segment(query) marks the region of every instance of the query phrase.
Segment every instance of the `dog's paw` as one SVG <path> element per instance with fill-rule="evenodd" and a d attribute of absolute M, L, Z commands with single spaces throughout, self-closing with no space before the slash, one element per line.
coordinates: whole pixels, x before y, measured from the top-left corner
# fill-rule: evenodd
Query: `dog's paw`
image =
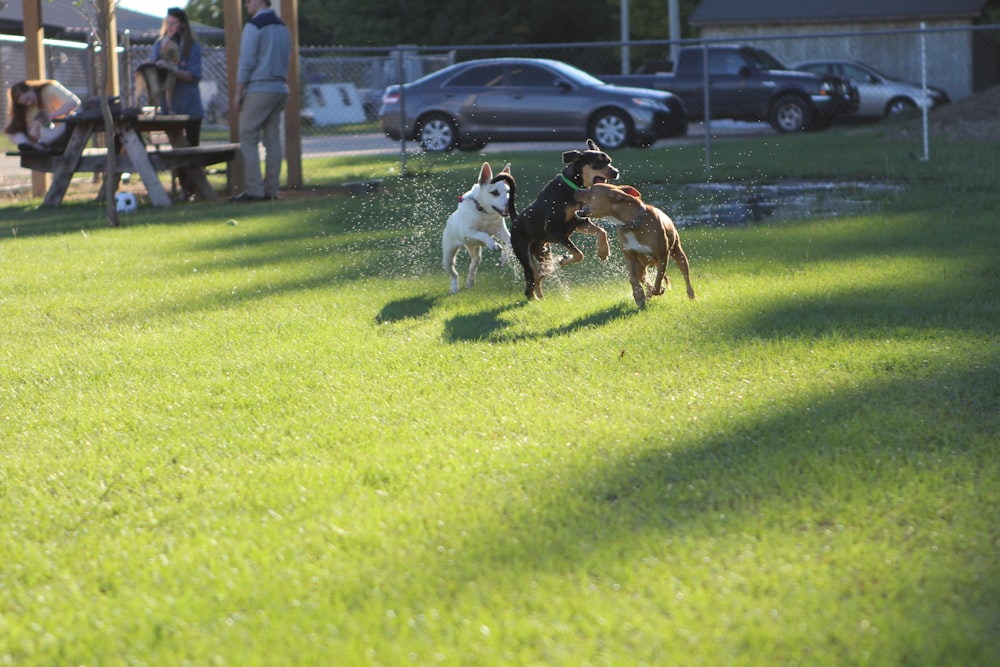
<path fill-rule="evenodd" d="M 597 253 L 600 260 L 605 261 L 609 258 L 610 254 L 610 246 L 606 236 L 601 236 L 603 237 L 599 237 L 597 245 Z"/>

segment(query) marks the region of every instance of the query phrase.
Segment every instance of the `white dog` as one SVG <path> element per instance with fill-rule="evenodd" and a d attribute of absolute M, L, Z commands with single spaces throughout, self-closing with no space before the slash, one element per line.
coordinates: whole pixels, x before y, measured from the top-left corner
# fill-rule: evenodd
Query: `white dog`
<path fill-rule="evenodd" d="M 488 162 L 482 165 L 477 183 L 467 192 L 460 197 L 458 207 L 449 217 L 442 237 L 443 267 L 451 276 L 451 293 L 459 292 L 459 275 L 455 265 L 457 253 L 464 244 L 471 257 L 466 283 L 466 288 L 473 288 L 483 246 L 501 253 L 499 264 L 504 267 L 511 255 L 510 236 L 504 218 L 509 215 L 509 205 L 515 194 L 515 183 L 508 164 L 495 177 Z"/>

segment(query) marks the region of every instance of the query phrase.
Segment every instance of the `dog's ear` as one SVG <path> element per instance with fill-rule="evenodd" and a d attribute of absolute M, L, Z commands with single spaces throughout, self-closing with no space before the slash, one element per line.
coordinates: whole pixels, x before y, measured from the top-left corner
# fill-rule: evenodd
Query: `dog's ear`
<path fill-rule="evenodd" d="M 626 194 L 630 195 L 639 199 L 641 199 L 641 193 L 635 188 L 631 186 L 626 185 L 620 186 L 620 190 Z"/>
<path fill-rule="evenodd" d="M 505 173 L 510 174 L 511 163 L 507 163 L 501 171 L 500 173 Z"/>
<path fill-rule="evenodd" d="M 593 150 L 599 150 L 598 146 L 592 139 L 588 138 L 587 143 L 588 149 Z"/>
<path fill-rule="evenodd" d="M 490 181 L 493 177 L 491 165 L 487 162 L 484 162 L 481 168 L 479 179 L 479 184 L 484 185 Z"/>
<path fill-rule="evenodd" d="M 571 150 L 563 153 L 562 157 L 564 164 L 568 164 L 573 162 L 577 160 L 582 154 L 579 150 Z"/>

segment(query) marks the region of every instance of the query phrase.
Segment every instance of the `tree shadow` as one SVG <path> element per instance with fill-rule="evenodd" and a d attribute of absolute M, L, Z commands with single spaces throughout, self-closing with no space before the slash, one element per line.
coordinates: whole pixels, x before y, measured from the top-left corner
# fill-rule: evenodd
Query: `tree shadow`
<path fill-rule="evenodd" d="M 469 532 L 474 535 L 453 574 L 506 571 L 530 578 L 533 572 L 561 575 L 580 567 L 596 578 L 644 558 L 670 558 L 643 550 L 662 542 L 656 534 L 679 539 L 704 539 L 704 553 L 721 567 L 735 567 L 739 576 L 770 578 L 768 563 L 736 564 L 725 534 L 747 531 L 746 542 L 779 540 L 780 535 L 818 533 L 836 528 L 849 532 L 851 548 L 879 548 L 878 524 L 884 520 L 889 535 L 907 521 L 919 530 L 904 547 L 908 558 L 922 559 L 938 567 L 885 570 L 881 559 L 854 561 L 846 554 L 832 554 L 831 562 L 803 566 L 784 583 L 807 588 L 814 569 L 838 571 L 847 582 L 835 590 L 815 590 L 812 597 L 834 605 L 852 598 L 872 606 L 872 613 L 889 620 L 902 608 L 915 610 L 907 630 L 884 628 L 889 646 L 914 633 L 932 638 L 943 616 L 962 627 L 975 656 L 987 654 L 1000 608 L 1000 561 L 983 558 L 983 546 L 995 540 L 1000 523 L 977 521 L 982 512 L 993 512 L 989 498 L 996 495 L 996 448 L 989 435 L 1000 430 L 1000 381 L 996 373 L 1000 360 L 996 355 L 982 366 L 920 379 L 880 379 L 854 392 L 834 392 L 822 399 L 791 400 L 786 409 L 765 420 L 734 420 L 730 427 L 701 441 L 676 442 L 667 429 L 619 448 L 608 447 L 600 467 L 522 474 L 518 493 L 507 496 Z M 939 551 L 938 541 L 920 533 L 928 506 L 937 513 L 926 517 L 926 530 L 955 531 L 981 546 L 968 553 L 949 539 Z M 967 414 L 983 414 L 982 420 L 973 422 L 950 413 L 957 400 Z M 911 440 L 913 423 L 927 423 L 921 439 Z M 940 402 L 939 394 L 957 386 L 960 394 Z M 892 396 L 892 414 L 874 414 Z M 804 554 L 781 551 L 781 557 L 800 561 Z M 927 644 L 942 653 L 954 647 Z M 855 437 L 844 438 L 844 429 L 856 429 Z M 860 507 L 870 508 L 859 516 L 853 513 Z"/>

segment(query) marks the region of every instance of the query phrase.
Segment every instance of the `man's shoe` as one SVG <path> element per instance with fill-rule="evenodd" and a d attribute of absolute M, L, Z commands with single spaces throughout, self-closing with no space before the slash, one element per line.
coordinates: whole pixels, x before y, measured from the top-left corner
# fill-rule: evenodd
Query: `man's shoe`
<path fill-rule="evenodd" d="M 238 203 L 255 202 L 264 201 L 265 197 L 254 195 L 244 191 L 238 195 L 231 197 L 229 201 Z"/>

